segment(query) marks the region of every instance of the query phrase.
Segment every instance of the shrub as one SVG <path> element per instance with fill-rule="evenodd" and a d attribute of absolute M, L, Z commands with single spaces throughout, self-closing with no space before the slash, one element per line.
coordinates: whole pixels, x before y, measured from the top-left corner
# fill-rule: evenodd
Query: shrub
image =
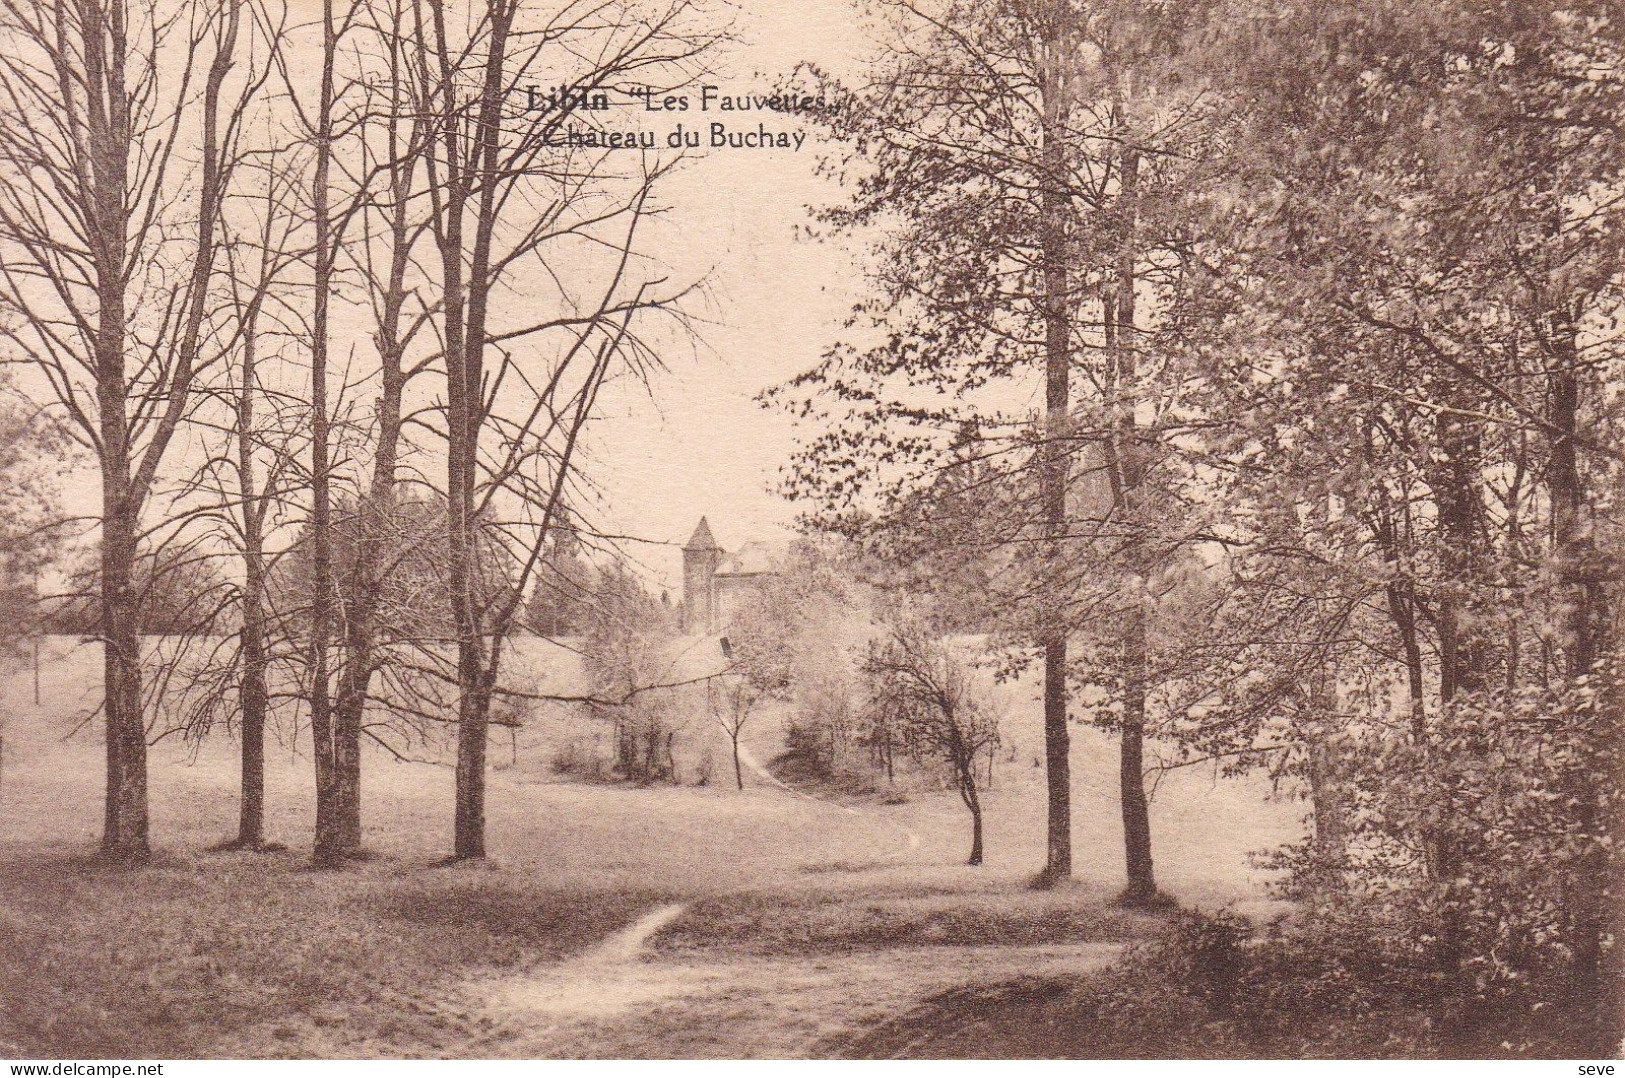
<path fill-rule="evenodd" d="M 832 739 L 828 730 L 816 722 L 792 721 L 785 731 L 785 751 L 781 759 L 788 763 L 793 762 L 800 773 L 821 781 L 829 781 L 834 775 L 834 761 L 831 749 Z"/>
<path fill-rule="evenodd" d="M 597 779 L 601 777 L 602 761 L 589 749 L 584 749 L 579 740 L 573 739 L 560 745 L 555 749 L 550 763 L 552 771 L 556 774 L 572 777 Z"/>
<path fill-rule="evenodd" d="M 1447 1055 L 1550 1058 L 1567 1054 L 1572 1034 L 1544 1008 L 1479 1008 L 1465 1034 L 1441 1027 L 1438 1008 L 1448 985 L 1400 925 L 1311 909 L 1258 930 L 1245 918 L 1224 910 L 1184 912 L 1164 937 L 1133 950 L 1090 991 L 1096 1011 L 1123 1037 L 1134 1039 L 1149 1027 L 1163 1029 L 1173 1054 L 1205 1054 L 1204 1037 L 1240 1053 L 1269 1057 L 1424 1058 Z"/>

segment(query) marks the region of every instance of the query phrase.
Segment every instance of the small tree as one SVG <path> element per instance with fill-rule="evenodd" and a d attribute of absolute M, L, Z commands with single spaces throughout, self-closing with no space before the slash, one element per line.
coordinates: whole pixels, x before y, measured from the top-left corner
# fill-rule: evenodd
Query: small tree
<path fill-rule="evenodd" d="M 549 638 L 580 634 L 589 627 L 591 598 L 594 586 L 592 569 L 581 553 L 582 544 L 576 530 L 566 522 L 555 526 L 545 554 L 535 572 L 536 580 L 525 608 L 525 620 L 532 631 Z"/>
<path fill-rule="evenodd" d="M 729 737 L 737 789 L 743 791 L 743 784 L 740 751 L 740 739 L 744 728 L 755 714 L 766 693 L 748 675 L 726 674 L 707 684 L 707 699 L 711 716 Z"/>
<path fill-rule="evenodd" d="M 599 575 L 582 655 L 592 693 L 588 706 L 594 715 L 613 721 L 615 732 L 615 769 L 622 777 L 645 784 L 670 778 L 673 771 L 671 749 L 675 734 L 669 711 L 669 697 L 657 701 L 648 693 L 673 681 L 675 628 L 670 611 L 651 594 L 632 570 L 618 562 L 605 566 Z"/>
<path fill-rule="evenodd" d="M 905 748 L 918 759 L 947 762 L 957 789 L 972 817 L 973 838 L 968 864 L 974 866 L 983 862 L 983 815 L 977 787 L 977 763 L 980 756 L 997 748 L 999 741 L 999 717 L 976 690 L 969 667 L 944 642 L 929 633 L 922 625 L 906 623 L 892 626 L 884 639 L 872 643 L 863 669 L 870 682 L 870 709 L 888 717 L 893 728 L 899 729 Z"/>

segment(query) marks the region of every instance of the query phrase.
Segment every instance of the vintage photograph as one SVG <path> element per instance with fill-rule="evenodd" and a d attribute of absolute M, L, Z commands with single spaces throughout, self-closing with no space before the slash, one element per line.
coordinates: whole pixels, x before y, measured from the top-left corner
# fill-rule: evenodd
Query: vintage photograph
<path fill-rule="evenodd" d="M 1619 1060 L 1625 1042 L 1625 8 L 1611 0 L 0 0 L 0 1055 L 17 1075 L 39 1061 L 632 1059 Z"/>

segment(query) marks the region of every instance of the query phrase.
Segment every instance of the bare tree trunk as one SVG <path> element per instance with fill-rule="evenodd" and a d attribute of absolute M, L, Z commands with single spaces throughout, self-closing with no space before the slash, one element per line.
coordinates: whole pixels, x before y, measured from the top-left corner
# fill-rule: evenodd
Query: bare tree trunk
<path fill-rule="evenodd" d="M 962 798 L 972 816 L 972 847 L 966 863 L 970 866 L 979 866 L 983 863 L 984 851 L 984 838 L 983 815 L 974 776 L 974 759 L 965 761 L 959 769 L 959 785 Z"/>
<path fill-rule="evenodd" d="M 1108 449 L 1116 516 L 1129 527 L 1144 531 L 1144 522 L 1137 520 L 1136 496 L 1146 476 L 1146 453 L 1141 445 L 1136 412 L 1138 359 L 1136 308 L 1139 151 L 1125 139 L 1118 156 L 1119 174 L 1118 206 L 1121 223 L 1112 293 L 1108 296 L 1107 341 L 1112 367 L 1109 384 L 1115 429 Z M 1149 603 L 1144 574 L 1151 570 L 1148 559 L 1139 542 L 1130 547 L 1130 560 L 1139 563 L 1128 574 L 1127 618 L 1122 641 L 1124 687 L 1119 770 L 1120 808 L 1124 831 L 1127 885 L 1121 900 L 1129 906 L 1148 905 L 1157 899 L 1148 806 L 1144 785 L 1143 747 L 1149 675 L 1148 633 Z"/>
<path fill-rule="evenodd" d="M 258 598 L 250 600 L 245 595 L 240 643 L 242 668 L 240 733 L 241 739 L 241 798 L 239 830 L 236 843 L 247 848 L 257 848 L 264 844 L 265 736 L 268 696 L 266 684 L 266 654 L 264 642 L 264 615 Z M 253 590 L 263 588 L 263 578 L 245 581 L 245 590 Z"/>
<path fill-rule="evenodd" d="M 1047 538 L 1045 557 L 1049 585 L 1041 634 L 1044 668 L 1044 717 L 1047 800 L 1046 862 L 1039 881 L 1050 883 L 1071 877 L 1070 744 L 1068 721 L 1068 644 L 1064 598 L 1065 574 L 1063 541 L 1067 530 L 1068 436 L 1070 431 L 1071 295 L 1069 280 L 1071 257 L 1065 133 L 1070 113 L 1068 75 L 1073 40 L 1065 4 L 1053 4 L 1043 46 L 1043 147 L 1042 246 L 1045 336 L 1046 420 L 1041 462 L 1041 495 Z"/>
<path fill-rule="evenodd" d="M 1144 787 L 1143 743 L 1146 706 L 1146 682 L 1147 678 L 1145 597 L 1137 595 L 1132 598 L 1137 608 L 1131 612 L 1124 647 L 1127 663 L 1119 771 L 1121 812 L 1124 829 L 1127 884 L 1122 901 L 1131 907 L 1152 904 L 1158 898 L 1152 856 L 1148 804 Z"/>
<path fill-rule="evenodd" d="M 355 561 L 348 575 L 350 597 L 343 626 L 343 662 L 338 675 L 333 711 L 336 768 L 342 773 L 340 784 L 345 801 L 340 819 L 341 841 L 344 849 L 358 849 L 361 841 L 359 738 L 378 662 L 380 601 L 395 515 L 395 491 L 401 411 L 401 380 L 398 354 L 393 366 L 386 360 L 383 392 L 379 405 L 379 436 L 370 488 L 362 509 Z"/>
<path fill-rule="evenodd" d="M 496 671 L 486 665 L 483 588 L 478 570 L 479 529 L 474 510 L 474 489 L 478 480 L 478 448 L 484 420 L 484 360 L 494 232 L 497 210 L 499 159 L 508 37 L 517 9 L 509 0 L 491 0 L 489 45 L 483 67 L 477 119 L 466 162 L 465 184 L 481 177 L 466 292 L 466 325 L 461 327 L 455 354 L 448 333 L 448 506 L 451 535 L 451 576 L 458 635 L 459 722 L 455 835 L 455 856 L 460 859 L 485 857 L 486 756 L 491 684 Z M 455 252 L 459 267 L 463 256 L 460 227 Z M 443 15 L 435 16 L 444 43 Z"/>
<path fill-rule="evenodd" d="M 136 550 L 140 496 L 133 481 L 135 465 L 127 415 L 125 268 L 128 257 L 127 157 L 134 139 L 125 84 L 126 28 L 122 3 L 82 5 L 86 77 L 90 87 L 109 90 L 87 110 L 89 152 L 93 155 L 88 199 L 94 211 L 93 235 L 98 313 L 94 342 L 101 441 L 102 509 L 101 593 L 106 733 L 107 785 L 102 850 L 119 860 L 146 861 L 149 851 L 145 728 L 142 716 L 140 640 L 131 586 Z"/>
<path fill-rule="evenodd" d="M 135 526 L 121 476 L 104 464 L 103 531 L 101 562 L 101 586 L 106 728 L 107 784 L 102 851 L 116 860 L 139 862 L 149 859 L 148 812 L 145 729 L 142 714 L 139 622 L 131 582 L 135 551 Z M 104 433 L 121 424 L 103 422 Z M 122 401 L 115 412 L 110 413 L 122 421 Z"/>
<path fill-rule="evenodd" d="M 330 488 L 330 424 L 327 390 L 329 338 L 329 299 L 333 284 L 333 250 L 329 182 L 332 155 L 334 88 L 337 45 L 333 0 L 322 0 L 323 54 L 315 137 L 316 147 L 312 197 L 314 234 L 313 311 L 311 357 L 311 457 L 312 511 L 310 532 L 312 577 L 307 666 L 317 801 L 313 860 L 319 865 L 331 867 L 344 860 L 351 798 L 346 785 L 347 759 L 336 736 L 330 698 L 329 644 L 335 604 L 331 553 L 332 511 Z"/>
<path fill-rule="evenodd" d="M 478 689 L 473 692 L 463 691 L 459 704 L 459 725 L 454 832 L 454 856 L 459 859 L 476 859 L 485 857 L 485 802 L 488 711 Z M 481 671 L 460 657 L 459 676 L 477 680 Z M 464 657 L 471 654 L 478 660 L 478 651 L 464 651 Z"/>
<path fill-rule="evenodd" d="M 236 845 L 258 849 L 264 843 L 264 739 L 269 696 L 266 677 L 267 659 L 265 632 L 264 496 L 259 492 L 254 451 L 254 401 L 257 389 L 255 327 L 252 322 L 245 328 L 243 369 L 237 412 L 238 475 L 243 495 L 243 548 L 244 582 L 241 594 L 241 623 L 239 640 L 240 684 L 241 790 L 239 830 Z"/>
<path fill-rule="evenodd" d="M 401 145 L 392 126 L 388 152 L 399 158 L 390 164 L 389 263 L 375 339 L 380 353 L 381 385 L 377 409 L 377 438 L 369 489 L 363 504 L 355 560 L 348 575 L 350 603 L 344 623 L 344 659 L 339 674 L 334 710 L 335 734 L 340 745 L 354 748 L 340 753 L 345 792 L 351 797 L 342 820 L 343 840 L 347 848 L 358 848 L 361 840 L 360 799 L 360 735 L 378 661 L 380 604 L 388 558 L 395 547 L 396 490 L 405 382 L 404 357 L 412 330 L 402 327 L 408 291 L 407 276 L 412 261 L 413 231 L 409 215 L 415 154 L 421 150 L 422 119 L 415 121 L 406 146 Z M 393 107 L 402 109 L 399 53 L 391 52 Z"/>
<path fill-rule="evenodd" d="M 477 715 L 472 689 L 478 665 L 478 628 L 472 617 L 472 545 L 469 534 L 473 479 L 466 444 L 479 433 L 472 427 L 472 395 L 479 392 L 477 383 L 470 384 L 465 324 L 467 298 L 464 273 L 464 225 L 470 180 L 463 174 L 472 167 L 462 130 L 444 11 L 438 3 L 431 7 L 439 72 L 436 107 L 447 177 L 439 241 L 443 274 L 444 337 L 447 373 L 447 473 L 448 587 L 458 643 L 458 747 L 455 771 L 454 858 L 483 858 L 483 731 L 476 729 Z"/>

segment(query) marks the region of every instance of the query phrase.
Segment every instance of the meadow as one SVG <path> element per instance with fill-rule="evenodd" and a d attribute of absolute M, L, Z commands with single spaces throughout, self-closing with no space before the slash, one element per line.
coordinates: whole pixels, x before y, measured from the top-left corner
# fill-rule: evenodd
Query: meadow
<path fill-rule="evenodd" d="M 987 797 L 987 864 L 966 868 L 967 818 L 954 792 L 924 786 L 895 797 L 842 796 L 771 779 L 784 734 L 776 716 L 748 729 L 746 790 L 724 783 L 648 786 L 564 781 L 551 766 L 562 738 L 590 736 L 592 719 L 563 707 L 495 737 L 489 808 L 491 861 L 449 866 L 452 773 L 432 741 L 407 762 L 375 749 L 364 768 L 365 858 L 334 872 L 308 867 L 312 807 L 309 751 L 296 736 L 270 746 L 267 781 L 267 835 L 286 848 L 260 853 L 212 849 L 235 832 L 236 744 L 222 731 L 197 744 L 164 738 L 151 751 L 154 865 L 113 869 L 94 858 L 101 809 L 102 751 L 96 723 L 84 721 L 97 689 L 95 646 L 51 637 L 44 644 L 37 706 L 29 666 L 13 669 L 4 687 L 0 785 L 0 1045 L 22 1057 L 738 1057 L 908 1053 L 910 1043 L 873 1034 L 901 1012 L 969 990 L 1064 982 L 1110 966 L 1125 946 L 1163 933 L 1170 915 L 1123 911 L 1111 901 L 1123 882 L 1114 742 L 1090 729 L 1076 730 L 1073 750 L 1076 883 L 1044 892 L 1029 887 L 1043 854 L 1037 706 L 1030 683 L 1009 685 L 1008 744 Z M 1298 834 L 1302 806 L 1272 799 L 1269 785 L 1187 768 L 1162 782 L 1152 806 L 1161 883 L 1182 905 L 1270 914 L 1267 880 L 1250 855 Z"/>

